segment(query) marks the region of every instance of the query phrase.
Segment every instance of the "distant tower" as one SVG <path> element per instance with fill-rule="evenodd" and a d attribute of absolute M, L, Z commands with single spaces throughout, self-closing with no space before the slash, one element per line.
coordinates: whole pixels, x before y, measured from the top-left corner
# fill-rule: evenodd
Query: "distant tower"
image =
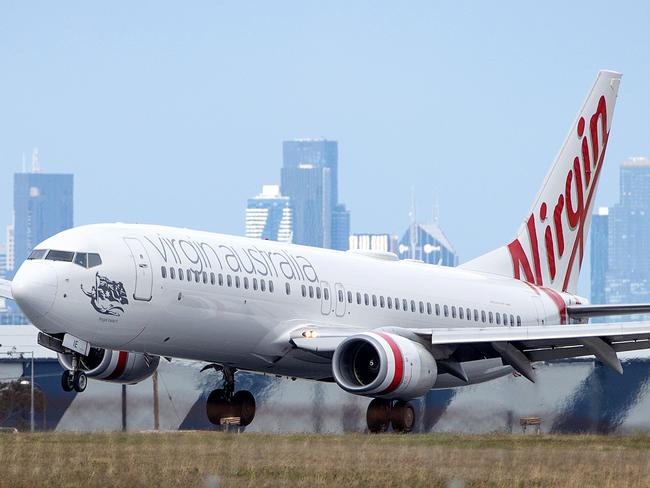
<path fill-rule="evenodd" d="M 279 186 L 275 185 L 264 185 L 261 194 L 248 200 L 246 212 L 245 231 L 246 237 L 272 240 L 289 243 L 292 241 L 292 212 L 289 198 L 285 196 L 281 195 Z"/>

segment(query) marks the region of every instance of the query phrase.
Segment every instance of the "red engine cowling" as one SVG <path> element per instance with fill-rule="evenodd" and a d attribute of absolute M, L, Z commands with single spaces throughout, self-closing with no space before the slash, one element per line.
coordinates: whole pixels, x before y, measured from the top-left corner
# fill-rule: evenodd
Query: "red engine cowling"
<path fill-rule="evenodd" d="M 437 367 L 435 359 L 423 345 L 395 334 L 379 331 L 361 333 L 345 339 L 334 352 L 332 364 L 334 377 L 338 385 L 348 392 L 364 396 L 408 400 L 421 396 L 432 388 L 437 378 Z"/>
<path fill-rule="evenodd" d="M 89 378 L 118 383 L 131 384 L 136 383 L 151 376 L 158 367 L 160 358 L 156 356 L 140 353 L 110 350 L 92 347 L 88 356 L 80 358 L 79 368 L 84 371 Z M 58 357 L 60 364 L 66 369 L 72 369 L 72 355 L 59 353 Z"/>

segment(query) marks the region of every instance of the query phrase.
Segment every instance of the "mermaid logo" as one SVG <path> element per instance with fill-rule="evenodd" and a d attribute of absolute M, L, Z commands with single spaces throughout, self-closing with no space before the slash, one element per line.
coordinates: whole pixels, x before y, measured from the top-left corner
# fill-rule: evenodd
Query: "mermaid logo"
<path fill-rule="evenodd" d="M 96 273 L 95 278 L 95 282 L 90 291 L 84 290 L 83 283 L 81 286 L 82 292 L 90 298 L 91 304 L 96 311 L 101 314 L 115 316 L 119 316 L 125 311 L 123 305 L 129 304 L 124 286 L 121 282 L 112 281 L 106 277 Z"/>

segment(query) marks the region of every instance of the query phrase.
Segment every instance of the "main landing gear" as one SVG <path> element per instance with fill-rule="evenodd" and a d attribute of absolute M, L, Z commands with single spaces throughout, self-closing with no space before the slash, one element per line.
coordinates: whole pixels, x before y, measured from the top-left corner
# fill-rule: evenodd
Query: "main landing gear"
<path fill-rule="evenodd" d="M 408 402 L 381 399 L 377 398 L 372 400 L 368 406 L 367 415 L 367 420 L 368 430 L 373 433 L 386 432 L 391 425 L 395 432 L 405 433 L 409 432 L 413 429 L 415 422 L 415 411 L 412 405 Z"/>
<path fill-rule="evenodd" d="M 206 407 L 207 415 L 210 422 L 215 425 L 223 425 L 239 419 L 238 426 L 247 426 L 253 421 L 255 414 L 256 406 L 254 397 L 251 392 L 245 390 L 235 391 L 235 368 L 215 365 L 209 365 L 216 370 L 221 370 L 224 378 L 224 386 L 220 389 L 213 390 L 208 397 Z"/>
<path fill-rule="evenodd" d="M 65 370 L 62 375 L 61 380 L 61 385 L 64 391 L 69 392 L 74 390 L 80 393 L 86 389 L 87 383 L 87 377 L 84 371 L 78 369 L 79 359 L 75 353 L 72 358 L 72 370 Z"/>

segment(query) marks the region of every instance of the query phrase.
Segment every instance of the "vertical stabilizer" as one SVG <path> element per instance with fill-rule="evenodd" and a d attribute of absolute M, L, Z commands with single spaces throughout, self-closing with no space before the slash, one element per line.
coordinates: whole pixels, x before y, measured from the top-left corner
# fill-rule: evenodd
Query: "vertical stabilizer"
<path fill-rule="evenodd" d="M 463 268 L 513 277 L 533 284 L 571 293 L 576 292 L 598 182 L 603 163 L 618 90 L 622 74 L 610 71 L 600 71 L 546 178 L 514 240 L 508 244 L 462 265 Z"/>

